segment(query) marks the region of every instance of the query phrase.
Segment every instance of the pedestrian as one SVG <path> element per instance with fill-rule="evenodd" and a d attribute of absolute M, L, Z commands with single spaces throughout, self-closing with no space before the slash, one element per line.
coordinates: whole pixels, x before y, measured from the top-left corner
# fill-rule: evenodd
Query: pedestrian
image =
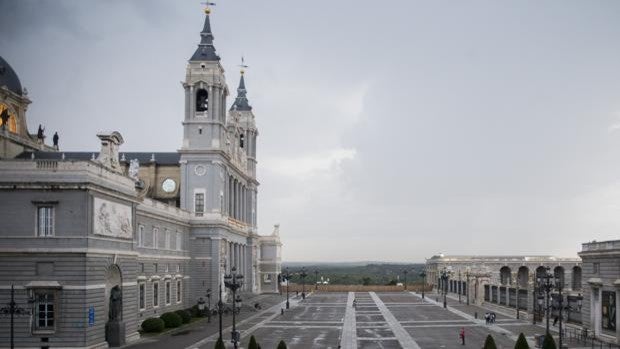
<path fill-rule="evenodd" d="M 555 315 L 557 316 L 554 317 L 553 326 L 556 326 L 559 319 L 559 316 Z"/>
<path fill-rule="evenodd" d="M 496 314 L 493 312 L 491 312 L 491 323 L 495 323 L 496 318 Z"/>
<path fill-rule="evenodd" d="M 465 345 L 465 331 L 463 326 L 460 331 L 460 336 L 462 343 L 462 345 Z"/>
<path fill-rule="evenodd" d="M 485 321 L 487 325 L 490 323 L 490 315 L 487 311 L 484 316 L 485 317 Z"/>

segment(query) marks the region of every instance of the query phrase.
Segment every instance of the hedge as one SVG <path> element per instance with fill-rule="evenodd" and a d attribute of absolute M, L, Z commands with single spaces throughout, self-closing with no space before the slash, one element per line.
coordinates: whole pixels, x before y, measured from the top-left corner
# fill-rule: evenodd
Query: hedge
<path fill-rule="evenodd" d="M 165 327 L 168 328 L 174 328 L 178 327 L 183 323 L 182 319 L 177 313 L 173 312 L 168 312 L 161 315 L 160 318 L 165 323 Z"/>
<path fill-rule="evenodd" d="M 141 325 L 143 331 L 149 333 L 155 333 L 160 332 L 165 329 L 165 324 L 163 320 L 159 318 L 150 318 L 145 320 L 144 320 Z"/>
<path fill-rule="evenodd" d="M 184 310 L 177 310 L 175 313 L 181 317 L 182 321 L 182 323 L 186 324 L 190 322 L 192 317 L 190 313 L 188 311 Z"/>

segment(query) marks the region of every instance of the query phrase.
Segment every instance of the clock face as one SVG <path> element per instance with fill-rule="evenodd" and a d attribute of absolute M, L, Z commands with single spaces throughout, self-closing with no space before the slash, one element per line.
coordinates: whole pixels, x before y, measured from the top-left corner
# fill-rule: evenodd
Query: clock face
<path fill-rule="evenodd" d="M 201 176 L 205 175 L 206 171 L 206 168 L 204 166 L 200 165 L 196 166 L 194 171 L 196 175 Z"/>
<path fill-rule="evenodd" d="M 162 189 L 167 193 L 171 193 L 175 191 L 176 187 L 176 183 L 173 179 L 167 178 L 162 183 Z"/>

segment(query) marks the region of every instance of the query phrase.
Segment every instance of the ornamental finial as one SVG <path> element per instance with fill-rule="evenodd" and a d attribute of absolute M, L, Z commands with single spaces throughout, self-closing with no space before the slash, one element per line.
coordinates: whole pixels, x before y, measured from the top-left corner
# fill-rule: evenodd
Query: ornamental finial
<path fill-rule="evenodd" d="M 215 6 L 216 4 L 217 3 L 209 2 L 202 2 L 201 4 L 205 5 L 204 12 L 207 16 L 208 15 L 211 13 L 211 10 L 209 6 Z"/>

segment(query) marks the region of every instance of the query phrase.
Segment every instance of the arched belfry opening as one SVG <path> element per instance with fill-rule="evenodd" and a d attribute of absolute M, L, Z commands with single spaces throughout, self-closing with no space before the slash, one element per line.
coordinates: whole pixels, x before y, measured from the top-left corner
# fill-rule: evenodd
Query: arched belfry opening
<path fill-rule="evenodd" d="M 207 90 L 200 88 L 196 93 L 196 111 L 199 112 L 206 112 L 208 109 L 208 104 L 209 98 Z"/>

